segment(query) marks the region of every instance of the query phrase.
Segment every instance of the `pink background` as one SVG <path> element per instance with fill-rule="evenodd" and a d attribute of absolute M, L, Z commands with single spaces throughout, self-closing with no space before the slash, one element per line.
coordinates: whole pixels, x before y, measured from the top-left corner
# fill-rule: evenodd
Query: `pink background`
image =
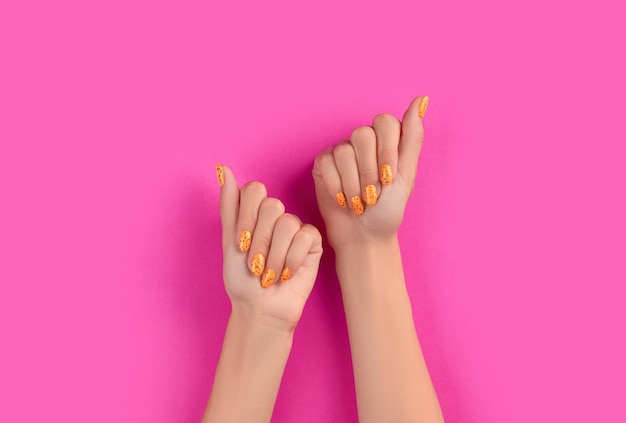
<path fill-rule="evenodd" d="M 409 287 L 418 331 L 447 422 L 625 421 L 626 226 L 624 13 L 614 1 L 575 2 L 340 2 L 60 1 L 24 1 L 4 1 L 0 6 L 0 330 L 0 422 L 198 422 L 209 394 L 229 309 L 221 278 L 216 161 L 230 165 L 241 183 L 257 178 L 306 221 L 320 224 L 310 172 L 314 155 L 382 111 L 401 116 L 412 97 L 427 93 L 432 100 L 425 121 L 427 134 L 416 185 L 401 235 Z M 356 422 L 356 409 L 347 333 L 330 248 L 299 327 L 274 414 L 274 422 Z"/>

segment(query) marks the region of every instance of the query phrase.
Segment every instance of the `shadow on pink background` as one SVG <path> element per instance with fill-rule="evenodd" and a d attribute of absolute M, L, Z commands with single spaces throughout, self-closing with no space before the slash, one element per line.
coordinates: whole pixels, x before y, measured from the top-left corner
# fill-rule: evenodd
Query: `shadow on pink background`
<path fill-rule="evenodd" d="M 241 184 L 256 178 L 304 220 L 320 225 L 310 173 L 315 154 L 383 111 L 400 117 L 414 95 L 429 94 L 431 101 L 425 124 L 427 133 L 416 184 L 401 235 L 407 277 L 418 333 L 447 422 L 625 421 L 624 286 L 626 282 L 625 171 L 623 15 L 618 2 L 452 2 L 252 2 L 88 1 L 4 2 L 0 5 L 0 337 L 0 422 L 52 421 L 57 422 L 199 422 L 210 389 L 230 306 L 221 281 L 220 229 L 214 163 L 229 164 Z M 327 245 L 320 274 L 299 326 L 274 413 L 274 422 L 357 422 L 347 331 L 330 249 Z"/>

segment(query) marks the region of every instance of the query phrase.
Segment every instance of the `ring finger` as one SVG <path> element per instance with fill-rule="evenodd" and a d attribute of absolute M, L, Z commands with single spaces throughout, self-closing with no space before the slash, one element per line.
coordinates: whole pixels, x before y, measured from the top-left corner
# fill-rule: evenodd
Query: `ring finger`
<path fill-rule="evenodd" d="M 290 214 L 283 214 L 278 219 L 276 223 L 267 260 L 267 265 L 261 281 L 262 286 L 266 288 L 272 285 L 279 271 L 282 280 L 288 279 L 287 273 L 292 271 L 285 267 L 285 260 L 294 236 L 300 228 L 301 224 L 298 218 Z"/>
<path fill-rule="evenodd" d="M 261 203 L 259 210 L 259 217 L 253 235 L 250 249 L 248 253 L 248 258 L 247 263 L 252 273 L 256 276 L 262 276 L 266 263 L 266 259 L 268 255 L 276 221 L 284 213 L 285 209 L 283 203 L 279 200 L 275 198 L 266 198 Z"/>
<path fill-rule="evenodd" d="M 255 230 L 258 218 L 260 205 L 267 195 L 266 187 L 262 183 L 254 181 L 247 184 L 242 187 L 240 193 L 240 201 L 239 214 L 237 222 L 237 232 L 239 235 L 239 251 L 246 252 L 249 250 L 252 239 L 252 235 Z"/>
<path fill-rule="evenodd" d="M 364 211 L 364 207 L 360 195 L 360 181 L 355 152 L 353 147 L 349 142 L 345 141 L 338 144 L 333 151 L 335 162 L 340 175 L 344 193 L 349 199 L 353 212 L 357 215 L 362 215 Z"/>
<path fill-rule="evenodd" d="M 376 150 L 376 135 L 373 129 L 368 126 L 359 126 L 351 133 L 351 143 L 354 149 L 361 183 L 365 202 L 368 206 L 372 206 L 376 204 L 380 190 L 378 179 L 377 151 Z"/>

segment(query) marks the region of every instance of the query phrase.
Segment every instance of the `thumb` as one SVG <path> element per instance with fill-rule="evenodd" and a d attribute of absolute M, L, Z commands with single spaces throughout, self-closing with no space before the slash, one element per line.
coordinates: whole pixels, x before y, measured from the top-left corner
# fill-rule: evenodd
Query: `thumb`
<path fill-rule="evenodd" d="M 399 147 L 398 170 L 402 177 L 411 188 L 413 187 L 417 169 L 418 161 L 424 138 L 424 130 L 422 122 L 428 103 L 428 96 L 421 96 L 415 98 L 411 103 L 404 115 L 402 121 L 400 142 Z"/>
<path fill-rule="evenodd" d="M 224 251 L 229 244 L 236 247 L 236 242 L 237 238 L 236 229 L 237 220 L 239 212 L 239 188 L 236 180 L 233 174 L 229 168 L 220 164 L 216 164 L 216 171 L 217 179 L 221 186 L 220 197 L 220 212 L 222 227 L 222 243 Z"/>

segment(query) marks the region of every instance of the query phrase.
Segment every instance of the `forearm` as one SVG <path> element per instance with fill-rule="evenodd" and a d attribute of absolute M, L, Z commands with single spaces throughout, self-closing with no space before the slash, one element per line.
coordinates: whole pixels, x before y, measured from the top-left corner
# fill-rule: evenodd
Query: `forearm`
<path fill-rule="evenodd" d="M 422 353 L 415 330 L 410 302 L 405 284 L 399 245 L 395 238 L 388 242 L 351 248 L 337 251 L 337 272 L 340 280 L 353 360 L 359 418 L 360 423 L 388 421 L 393 422 L 443 422 L 439 405 Z"/>
<path fill-rule="evenodd" d="M 261 322 L 252 322 L 234 308 L 229 320 L 210 398 L 202 421 L 206 423 L 257 422 L 270 422 L 276 398 L 286 363 L 292 346 L 293 332 L 279 329 Z"/>

